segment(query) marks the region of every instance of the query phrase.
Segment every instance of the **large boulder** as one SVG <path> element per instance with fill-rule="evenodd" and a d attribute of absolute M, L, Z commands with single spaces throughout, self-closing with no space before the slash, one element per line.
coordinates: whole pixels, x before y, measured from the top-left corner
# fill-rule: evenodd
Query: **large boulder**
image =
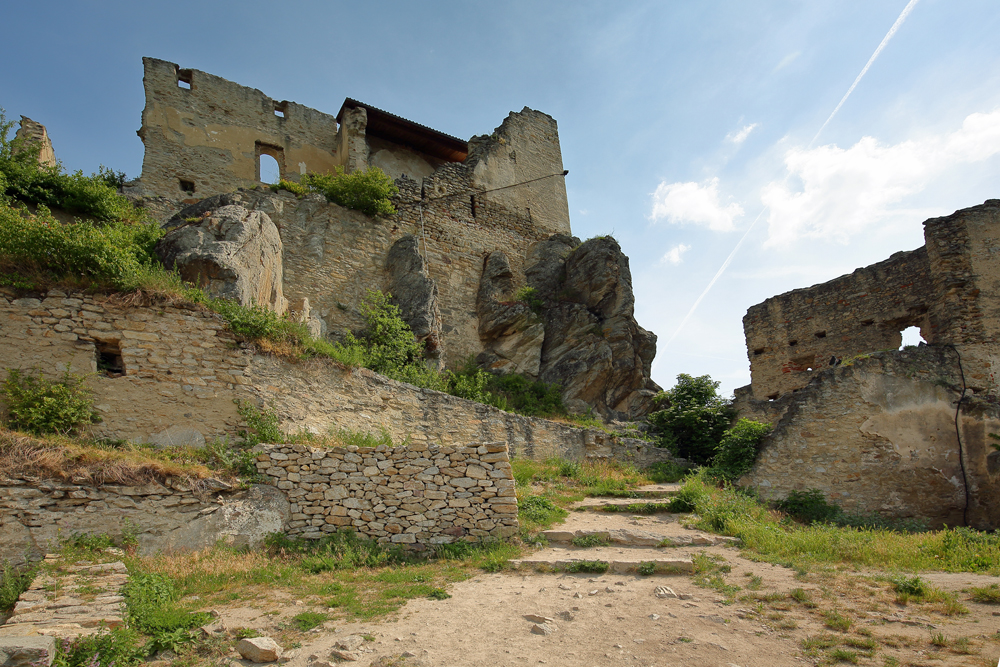
<path fill-rule="evenodd" d="M 385 268 L 388 275 L 388 291 L 391 295 L 393 303 L 399 307 L 401 318 L 409 325 L 417 340 L 425 342 L 427 355 L 443 364 L 443 350 L 440 343 L 441 331 L 441 320 L 437 305 L 438 291 L 436 284 L 429 276 L 424 259 L 420 253 L 418 239 L 413 235 L 407 234 L 394 243 L 387 255 Z"/>
<path fill-rule="evenodd" d="M 234 300 L 244 305 L 262 305 L 282 315 L 287 310 L 287 303 L 282 291 L 282 244 L 277 228 L 266 213 L 247 209 L 240 203 L 228 203 L 229 200 L 213 198 L 215 206 L 201 202 L 197 210 L 192 207 L 178 214 L 190 216 L 169 231 L 157 244 L 156 251 L 164 266 L 177 270 L 183 279 L 201 287 L 210 295 Z"/>
<path fill-rule="evenodd" d="M 562 385 L 564 402 L 573 410 L 588 406 L 606 418 L 634 418 L 647 414 L 653 407 L 652 398 L 661 388 L 650 379 L 656 336 L 640 327 L 634 319 L 634 303 L 628 259 L 612 237 L 599 237 L 581 244 L 576 238 L 555 235 L 533 247 L 528 256 L 527 282 L 542 300 L 545 332 L 539 379 Z"/>

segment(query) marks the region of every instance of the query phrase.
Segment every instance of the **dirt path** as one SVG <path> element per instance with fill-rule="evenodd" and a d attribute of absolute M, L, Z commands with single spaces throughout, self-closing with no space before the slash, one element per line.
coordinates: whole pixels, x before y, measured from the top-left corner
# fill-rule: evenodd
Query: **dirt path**
<path fill-rule="evenodd" d="M 554 532 L 572 535 L 639 533 L 667 538 L 704 537 L 706 543 L 667 547 L 621 543 L 583 548 L 556 542 L 522 560 L 516 572 L 482 575 L 450 587 L 450 600 L 413 599 L 393 618 L 375 623 L 351 623 L 316 633 L 316 639 L 303 644 L 287 666 L 304 667 L 329 660 L 336 643 L 349 635 L 368 635 L 352 664 L 367 665 L 380 656 L 410 655 L 404 663 L 432 666 L 598 665 L 763 667 L 857 661 L 860 665 L 996 665 L 1000 656 L 1000 607 L 973 603 L 959 595 L 969 614 L 947 615 L 940 604 L 898 605 L 885 584 L 861 573 L 798 573 L 788 568 L 754 562 L 740 556 L 737 546 L 716 544 L 715 536 L 685 529 L 673 514 L 632 515 L 593 511 L 596 504 L 637 502 L 587 499 Z M 693 575 L 586 574 L 545 571 L 551 563 L 593 560 L 643 562 L 671 559 L 689 562 L 700 553 L 720 561 L 716 581 L 742 588 L 728 597 L 716 590 L 696 585 Z M 945 591 L 957 592 L 972 585 L 983 586 L 1000 581 L 997 577 L 940 573 L 921 576 Z M 540 619 L 525 619 L 526 614 L 547 618 L 547 634 L 537 634 Z M 676 595 L 657 596 L 657 588 L 666 586 Z"/>

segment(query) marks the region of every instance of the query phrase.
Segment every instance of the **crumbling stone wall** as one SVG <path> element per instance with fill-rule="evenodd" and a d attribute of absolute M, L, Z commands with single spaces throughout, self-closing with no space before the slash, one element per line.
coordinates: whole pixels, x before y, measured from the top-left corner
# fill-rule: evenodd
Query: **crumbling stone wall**
<path fill-rule="evenodd" d="M 268 534 L 282 530 L 290 519 L 290 507 L 282 492 L 262 484 L 242 491 L 216 479 L 197 480 L 174 477 L 139 485 L 108 484 L 96 485 L 87 480 L 46 479 L 27 475 L 1 475 L 0 480 L 0 560 L 17 564 L 27 560 L 37 560 L 57 547 L 60 540 L 76 534 L 107 534 L 117 538 L 126 530 L 136 530 L 141 553 L 150 554 L 163 550 L 208 548 L 221 541 L 234 547 L 259 546 Z"/>
<path fill-rule="evenodd" d="M 1000 241 L 1000 199 L 924 222 L 926 246 L 818 286 L 781 295 L 751 308 L 744 320 L 752 371 L 752 386 L 736 390 L 740 414 L 776 425 L 748 482 L 771 495 L 783 496 L 793 489 L 819 488 L 850 510 L 926 518 L 934 524 L 967 524 L 992 530 L 1000 526 L 1000 453 L 992 449 L 989 433 L 999 432 L 997 372 L 1000 368 Z M 929 345 L 899 351 L 899 329 L 917 324 Z M 803 356 L 794 358 L 788 347 L 799 347 Z"/>
<path fill-rule="evenodd" d="M 44 125 L 22 115 L 20 119 L 19 128 L 14 138 L 23 141 L 25 147 L 39 148 L 38 161 L 41 166 L 53 167 L 57 164 L 52 144 Z"/>
<path fill-rule="evenodd" d="M 927 252 L 921 248 L 913 251 L 896 253 L 889 259 L 822 284 L 778 295 L 750 308 L 743 320 L 751 371 L 751 385 L 755 399 L 775 398 L 784 393 L 803 387 L 819 372 L 849 357 L 878 350 L 897 349 L 901 343 L 901 331 L 910 326 L 920 326 L 926 340 L 930 333 L 927 319 L 928 301 L 932 290 Z"/>
<path fill-rule="evenodd" d="M 922 345 L 918 348 L 876 354 L 818 374 L 809 385 L 789 396 L 786 410 L 765 442 L 756 466 L 741 482 L 756 487 L 763 497 L 783 497 L 793 490 L 818 489 L 847 511 L 926 519 L 932 526 L 969 524 L 985 530 L 1000 527 L 1000 452 L 993 451 L 988 433 L 1000 432 L 1000 407 L 966 395 L 956 418 L 957 403 L 963 387 L 957 352 L 949 348 Z M 966 511 L 966 488 L 970 497 Z"/>
<path fill-rule="evenodd" d="M 283 175 L 296 177 L 307 172 L 328 172 L 343 163 L 337 159 L 338 127 L 334 117 L 293 102 L 274 100 L 263 93 L 199 70 L 182 69 L 176 64 L 152 58 L 143 58 L 146 104 L 142 114 L 142 126 L 138 133 L 145 146 L 141 183 L 144 194 L 178 200 L 191 200 L 254 185 L 260 181 L 258 158 L 263 153 L 275 158 Z"/>
<path fill-rule="evenodd" d="M 420 443 L 397 447 L 360 448 L 356 447 L 322 449 L 299 446 L 259 445 L 257 469 L 289 498 L 291 514 L 286 533 L 313 539 L 346 528 L 376 540 L 415 549 L 462 539 L 477 541 L 490 538 L 506 538 L 518 533 L 517 504 L 513 476 L 505 442 L 495 442 L 460 446 L 443 446 Z"/>
<path fill-rule="evenodd" d="M 97 352 L 117 340 L 125 373 L 92 374 L 86 381 L 94 391 L 96 407 L 104 420 L 91 428 L 96 436 L 165 445 L 176 444 L 202 445 L 206 440 L 235 437 L 242 423 L 234 401 L 248 400 L 276 412 L 286 430 L 323 434 L 341 429 L 378 433 L 384 429 L 394 441 L 461 446 L 470 442 L 507 441 L 512 455 L 541 459 L 557 456 L 575 460 L 591 457 L 630 460 L 641 466 L 670 458 L 670 454 L 643 441 L 617 437 L 596 429 L 583 429 L 544 419 L 524 417 L 450 395 L 397 382 L 364 369 L 346 370 L 326 361 L 294 362 L 244 349 L 230 336 L 219 317 L 202 309 L 164 304 L 129 308 L 105 298 L 52 291 L 26 298 L 0 289 L 0 348 L 3 367 L 38 368 L 52 378 L 67 368 L 82 374 L 97 371 Z"/>

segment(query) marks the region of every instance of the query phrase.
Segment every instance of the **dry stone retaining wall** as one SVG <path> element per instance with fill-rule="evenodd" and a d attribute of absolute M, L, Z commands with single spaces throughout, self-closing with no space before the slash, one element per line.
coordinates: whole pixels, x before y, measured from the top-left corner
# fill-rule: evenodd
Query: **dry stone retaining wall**
<path fill-rule="evenodd" d="M 286 533 L 307 538 L 315 538 L 347 528 L 378 541 L 419 549 L 428 544 L 448 543 L 458 539 L 475 540 L 510 537 L 518 531 L 517 506 L 513 475 L 505 442 L 497 442 L 457 446 L 414 444 L 397 447 L 316 449 L 298 445 L 259 445 L 257 469 L 289 498 L 291 514 Z"/>
<path fill-rule="evenodd" d="M 35 559 L 57 546 L 60 540 L 79 534 L 106 533 L 115 538 L 130 530 L 137 531 L 140 550 L 149 554 L 161 550 L 206 548 L 221 540 L 236 547 L 259 545 L 267 534 L 281 530 L 289 518 L 288 504 L 282 494 L 267 486 L 259 485 L 243 492 L 217 480 L 191 480 L 174 477 L 138 486 L 112 485 L 95 485 L 84 480 L 69 482 L 21 475 L 0 478 L 0 559 L 17 563 L 26 558 Z"/>

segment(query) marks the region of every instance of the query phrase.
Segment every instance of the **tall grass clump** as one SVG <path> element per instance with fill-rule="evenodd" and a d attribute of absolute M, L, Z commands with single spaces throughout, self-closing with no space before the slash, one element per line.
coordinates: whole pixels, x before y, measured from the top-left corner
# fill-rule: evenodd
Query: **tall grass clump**
<path fill-rule="evenodd" d="M 981 532 L 966 527 L 950 528 L 931 532 L 911 533 L 883 528 L 858 528 L 825 523 L 802 525 L 783 521 L 781 513 L 767 507 L 752 496 L 729 487 L 717 488 L 704 471 L 686 480 L 682 493 L 688 495 L 698 517 L 696 524 L 700 528 L 739 538 L 745 550 L 767 561 L 791 565 L 826 564 L 842 564 L 911 571 L 925 569 L 1000 574 L 1000 535 Z"/>

